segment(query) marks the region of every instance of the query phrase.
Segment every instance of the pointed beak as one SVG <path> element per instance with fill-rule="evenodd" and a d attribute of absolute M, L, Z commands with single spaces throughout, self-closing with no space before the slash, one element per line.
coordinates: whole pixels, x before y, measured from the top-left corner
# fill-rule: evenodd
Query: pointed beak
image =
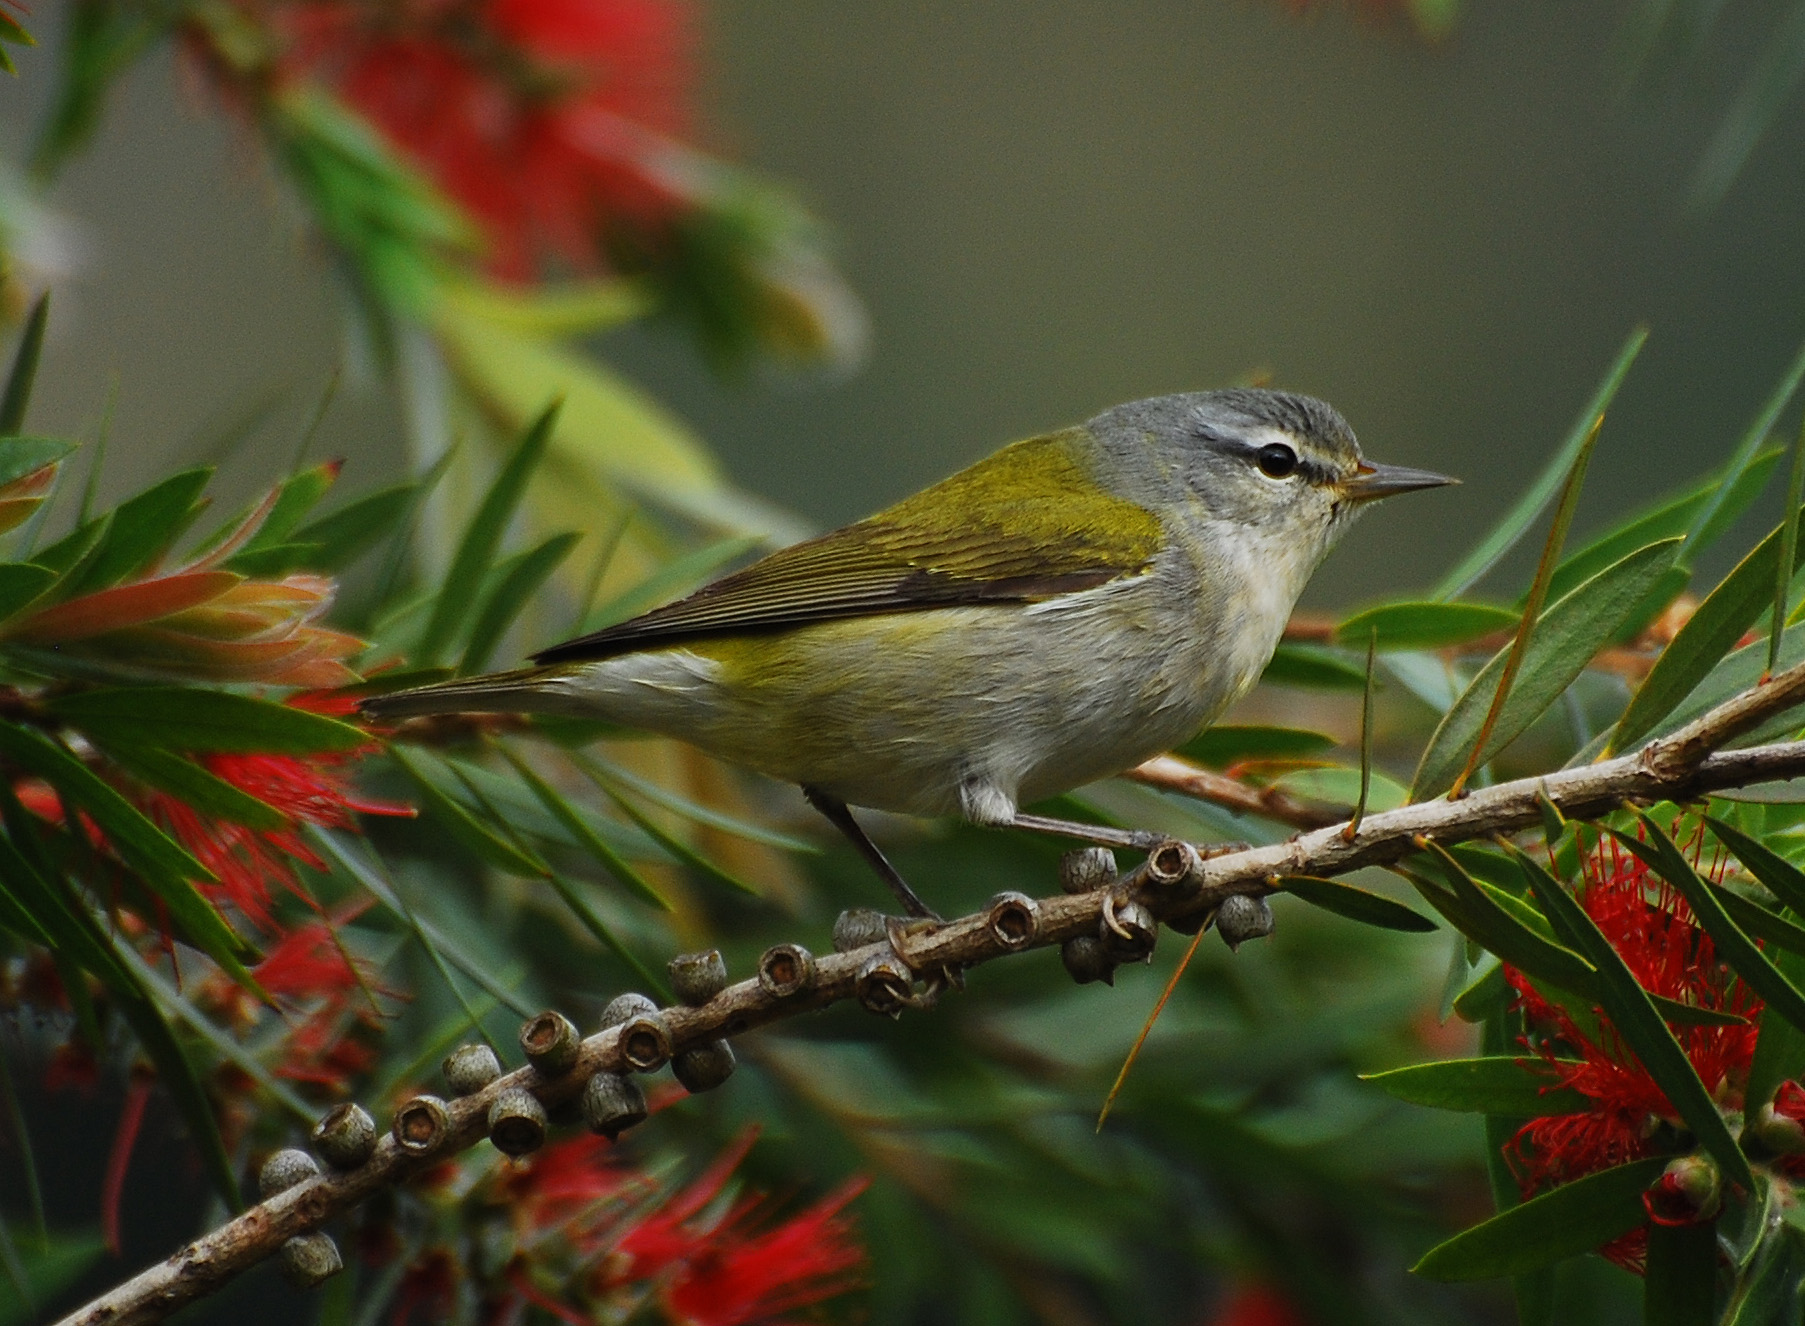
<path fill-rule="evenodd" d="M 1343 499 L 1352 502 L 1365 502 L 1406 492 L 1460 483 L 1459 480 L 1433 472 L 1405 467 L 1363 464 L 1356 475 L 1342 484 Z"/>

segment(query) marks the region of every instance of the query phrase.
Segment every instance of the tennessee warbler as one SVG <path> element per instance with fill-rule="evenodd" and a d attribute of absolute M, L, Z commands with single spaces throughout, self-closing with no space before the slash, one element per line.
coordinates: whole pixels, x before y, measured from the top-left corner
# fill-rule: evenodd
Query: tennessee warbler
<path fill-rule="evenodd" d="M 778 551 L 677 601 L 536 654 L 534 667 L 430 685 L 365 701 L 364 711 L 382 720 L 454 711 L 538 713 L 597 718 L 682 739 L 726 760 L 798 785 L 856 844 L 913 912 L 929 914 L 854 821 L 849 804 L 929 817 L 956 811 L 979 825 L 1052 827 L 1019 815 L 1017 807 L 1119 772 L 1188 739 L 1248 690 L 1261 674 L 1311 573 L 1370 500 L 1453 482 L 1437 473 L 1365 463 L 1350 426 L 1326 403 L 1290 392 L 1239 389 L 1158 397 L 1117 406 L 1078 426 L 1016 443 L 867 519 Z"/>

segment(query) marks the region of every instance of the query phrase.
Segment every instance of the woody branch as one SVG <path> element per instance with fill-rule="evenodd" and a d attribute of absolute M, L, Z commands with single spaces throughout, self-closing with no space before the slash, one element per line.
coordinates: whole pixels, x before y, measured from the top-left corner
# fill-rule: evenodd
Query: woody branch
<path fill-rule="evenodd" d="M 1161 922 L 1206 917 L 1228 896 L 1271 894 L 1286 876 L 1341 874 L 1394 861 L 1418 850 L 1423 837 L 1450 844 L 1538 824 L 1542 799 L 1578 819 L 1605 813 L 1628 799 L 1683 800 L 1716 791 L 1805 775 L 1805 740 L 1724 751 L 1722 745 L 1805 700 L 1805 664 L 1728 701 L 1679 731 L 1620 758 L 1496 785 L 1455 800 L 1438 799 L 1368 816 L 1350 840 L 1339 825 L 1316 829 L 1283 842 L 1203 860 L 1194 848 L 1175 842 L 1157 848 L 1141 866 L 1097 891 L 1032 899 L 1004 894 L 983 911 L 941 923 L 895 930 L 890 939 L 815 959 L 787 944 L 766 954 L 760 977 L 728 986 L 700 1007 L 668 1007 L 657 1016 L 667 1035 L 657 1061 L 841 1001 L 856 999 L 874 1011 L 897 1012 L 913 1000 L 912 981 L 1099 933 L 1106 906 L 1134 899 Z M 525 1066 L 430 1114 L 432 1126 L 405 1144 L 385 1134 L 366 1161 L 352 1170 L 320 1174 L 272 1197 L 66 1317 L 59 1326 L 117 1326 L 156 1321 L 202 1296 L 376 1192 L 483 1140 L 491 1107 L 502 1093 L 525 1089 L 550 1111 L 575 1099 L 595 1072 L 626 1073 L 632 1023 L 583 1039 L 570 1069 L 556 1074 Z"/>

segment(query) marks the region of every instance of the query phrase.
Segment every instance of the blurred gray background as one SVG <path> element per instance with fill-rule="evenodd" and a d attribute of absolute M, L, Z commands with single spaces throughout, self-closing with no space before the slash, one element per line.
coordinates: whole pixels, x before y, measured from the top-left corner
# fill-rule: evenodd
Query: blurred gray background
<path fill-rule="evenodd" d="M 708 143 L 795 184 L 837 231 L 845 266 L 874 320 L 872 355 L 862 371 L 839 380 L 717 382 L 672 333 L 636 329 L 597 346 L 697 425 L 741 482 L 826 525 L 867 512 L 1005 442 L 1138 395 L 1221 384 L 1255 371 L 1338 404 L 1375 457 L 1460 473 L 1465 487 L 1391 507 L 1362 527 L 1319 577 L 1310 601 L 1348 605 L 1377 590 L 1425 586 L 1518 490 L 1565 430 L 1633 323 L 1648 320 L 1655 334 L 1613 414 L 1593 472 L 1581 529 L 1721 459 L 1805 335 L 1805 170 L 1796 105 L 1780 116 L 1725 201 L 1702 219 L 1684 214 L 1687 180 L 1738 73 L 1732 51 L 1663 87 L 1620 92 L 1609 55 L 1620 7 L 1558 0 L 1470 1 L 1452 39 L 1435 47 L 1327 5 L 1301 18 L 1268 0 L 1063 0 L 849 5 L 821 0 L 714 0 L 704 6 Z M 92 435 L 116 380 L 105 493 L 139 482 L 276 388 L 289 387 L 283 418 L 229 470 L 227 488 L 245 492 L 279 467 L 338 356 L 344 310 L 243 137 L 194 94 L 167 53 L 129 80 L 98 142 L 55 193 L 74 240 L 77 269 L 62 283 L 32 428 Z M 402 465 L 398 412 L 379 382 L 342 390 L 315 451 L 350 455 L 347 483 L 363 486 Z M 0 142 L 15 158 L 39 110 L 49 51 L 38 49 L 0 89 Z M 52 47 L 61 13 L 48 5 L 33 24 Z"/>

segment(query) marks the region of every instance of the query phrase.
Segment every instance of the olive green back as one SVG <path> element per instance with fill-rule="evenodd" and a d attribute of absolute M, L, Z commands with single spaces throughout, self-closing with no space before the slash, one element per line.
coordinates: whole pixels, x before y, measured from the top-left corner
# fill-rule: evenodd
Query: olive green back
<path fill-rule="evenodd" d="M 1086 460 L 1092 448 L 1085 430 L 1076 428 L 1019 442 L 865 520 L 772 554 L 669 605 L 537 654 L 540 664 L 595 659 L 700 637 L 767 631 L 847 617 L 985 602 L 1035 602 L 1145 571 L 1162 542 L 1156 515 L 1107 491 L 1092 478 Z"/>

